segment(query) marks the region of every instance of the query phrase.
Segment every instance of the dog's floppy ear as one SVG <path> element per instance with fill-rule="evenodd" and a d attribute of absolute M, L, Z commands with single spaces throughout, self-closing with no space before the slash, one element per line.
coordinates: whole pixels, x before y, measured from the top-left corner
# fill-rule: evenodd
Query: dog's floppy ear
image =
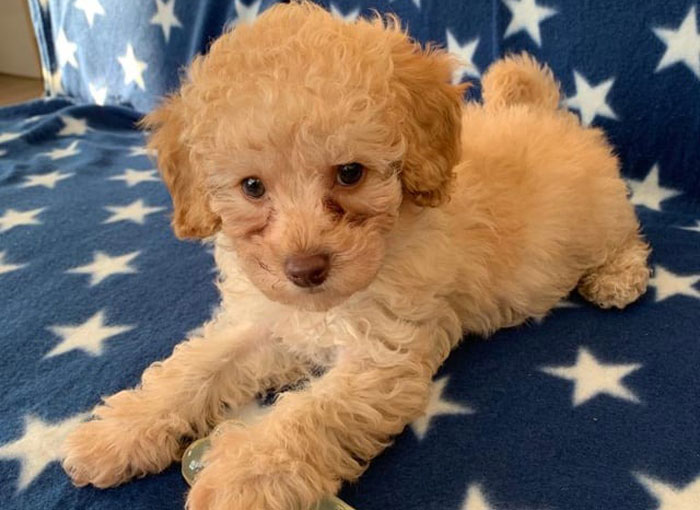
<path fill-rule="evenodd" d="M 445 51 L 429 46 L 424 48 L 409 38 L 400 28 L 398 20 L 390 20 L 387 27 L 392 41 L 392 59 L 394 67 L 393 79 L 395 94 L 404 113 L 401 128 L 407 147 L 402 164 L 402 179 L 404 192 L 418 204 L 425 206 L 438 206 L 448 199 L 453 178 L 453 167 L 458 163 L 461 153 L 460 135 L 463 98 L 466 85 L 453 85 L 451 81 L 457 61 Z"/>
<path fill-rule="evenodd" d="M 211 211 L 204 185 L 204 172 L 191 163 L 185 129 L 185 114 L 180 96 L 176 95 L 170 97 L 160 106 L 145 117 L 140 123 L 142 127 L 152 130 L 148 144 L 149 149 L 156 151 L 159 169 L 172 197 L 174 210 L 172 221 L 172 226 L 177 238 L 203 238 L 214 234 L 220 226 L 220 218 Z"/>

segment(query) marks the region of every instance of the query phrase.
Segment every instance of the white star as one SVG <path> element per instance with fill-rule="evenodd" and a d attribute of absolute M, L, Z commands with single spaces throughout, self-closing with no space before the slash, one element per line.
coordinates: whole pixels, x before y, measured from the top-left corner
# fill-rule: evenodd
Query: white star
<path fill-rule="evenodd" d="M 56 43 L 56 51 L 59 63 L 59 66 L 63 67 L 64 65 L 69 64 L 75 68 L 78 69 L 78 64 L 75 57 L 75 53 L 77 49 L 77 44 L 70 42 L 67 38 L 63 28 L 60 28 Z"/>
<path fill-rule="evenodd" d="M 79 136 L 84 135 L 89 128 L 86 119 L 78 119 L 71 116 L 60 116 L 60 118 L 64 124 L 64 127 L 58 132 L 58 136 L 64 136 L 77 135 Z"/>
<path fill-rule="evenodd" d="M 641 181 L 629 179 L 627 183 L 632 194 L 631 198 L 631 202 L 636 205 L 643 205 L 650 209 L 661 212 L 661 202 L 681 194 L 683 192 L 659 186 L 659 167 L 655 164 L 645 178 Z"/>
<path fill-rule="evenodd" d="M 56 95 L 65 93 L 62 87 L 62 75 L 60 67 L 56 69 L 53 73 L 47 68 L 42 67 L 42 74 L 44 81 L 45 87 L 51 95 Z"/>
<path fill-rule="evenodd" d="M 558 13 L 555 9 L 539 5 L 533 0 L 502 0 L 511 12 L 512 17 L 504 35 L 505 38 L 522 30 L 526 31 L 538 46 L 541 46 L 541 37 L 539 24 Z"/>
<path fill-rule="evenodd" d="M 168 43 L 170 31 L 172 27 L 182 27 L 182 25 L 175 15 L 174 12 L 175 0 L 171 0 L 169 3 L 164 0 L 155 0 L 156 2 L 157 13 L 151 18 L 150 23 L 153 24 L 160 25 L 164 35 L 166 43 Z"/>
<path fill-rule="evenodd" d="M 330 4 L 331 14 L 340 19 L 341 19 L 347 23 L 351 23 L 357 20 L 360 12 L 360 8 L 359 7 L 351 11 L 344 15 L 333 3 Z"/>
<path fill-rule="evenodd" d="M 88 417 L 90 413 L 80 413 L 59 422 L 51 423 L 44 422 L 41 418 L 26 414 L 24 418 L 25 425 L 23 434 L 20 438 L 5 444 L 0 449 L 0 459 L 16 459 L 20 461 L 20 473 L 17 483 L 17 492 L 21 491 L 28 487 L 35 478 L 41 474 L 48 464 L 61 459 L 62 455 L 62 445 L 67 435 L 81 422 Z"/>
<path fill-rule="evenodd" d="M 649 281 L 649 285 L 656 288 L 655 303 L 676 295 L 683 295 L 700 299 L 700 292 L 692 286 L 700 281 L 700 274 L 685 276 L 680 276 L 669 271 L 660 265 L 656 265 L 652 276 Z"/>
<path fill-rule="evenodd" d="M 574 382 L 573 406 L 575 407 L 584 403 L 600 394 L 603 394 L 640 404 L 639 398 L 622 384 L 621 380 L 632 372 L 641 368 L 642 364 L 607 364 L 599 362 L 585 347 L 579 347 L 576 363 L 572 366 L 544 367 L 539 370 L 553 376 L 570 380 Z"/>
<path fill-rule="evenodd" d="M 237 17 L 234 21 L 235 24 L 239 23 L 250 24 L 257 18 L 262 0 L 257 0 L 249 6 L 245 4 L 240 0 L 235 0 L 235 8 L 237 13 Z"/>
<path fill-rule="evenodd" d="M 578 109 L 580 113 L 582 123 L 586 126 L 590 125 L 594 118 L 598 115 L 617 120 L 616 114 L 610 107 L 606 99 L 614 83 L 615 79 L 611 78 L 602 82 L 595 86 L 591 86 L 589 82 L 580 74 L 574 70 L 574 75 L 576 91 L 576 95 L 566 99 L 565 102 L 568 107 Z"/>
<path fill-rule="evenodd" d="M 75 155 L 80 152 L 77 148 L 78 144 L 78 140 L 72 142 L 64 148 L 57 148 L 53 150 L 43 154 L 53 160 L 61 159 Z"/>
<path fill-rule="evenodd" d="M 494 510 L 487 501 L 481 489 L 480 485 L 476 484 L 471 484 L 468 488 L 467 494 L 464 502 L 460 510 Z"/>
<path fill-rule="evenodd" d="M 50 173 L 33 175 L 27 176 L 26 181 L 19 186 L 23 188 L 37 186 L 43 186 L 50 189 L 54 189 L 57 182 L 71 177 L 75 174 L 71 173 L 62 174 L 57 170 Z"/>
<path fill-rule="evenodd" d="M 129 156 L 150 156 L 151 154 L 148 149 L 144 146 L 135 146 L 130 148 L 130 152 Z"/>
<path fill-rule="evenodd" d="M 99 88 L 94 85 L 91 82 L 88 86 L 90 94 L 92 95 L 93 99 L 97 105 L 104 105 L 107 93 L 107 86 Z"/>
<path fill-rule="evenodd" d="M 104 16 L 105 12 L 98 0 L 76 0 L 74 6 L 78 9 L 82 10 L 84 13 L 89 26 L 92 27 L 95 15 L 99 15 Z"/>
<path fill-rule="evenodd" d="M 166 209 L 163 207 L 149 207 L 144 204 L 143 200 L 140 199 L 126 206 L 107 206 L 104 208 L 113 213 L 114 214 L 102 223 L 112 223 L 120 221 L 131 221 L 138 224 L 143 225 L 145 221 L 145 217 L 148 215 Z"/>
<path fill-rule="evenodd" d="M 104 318 L 104 310 L 100 310 L 85 322 L 81 324 L 73 326 L 49 326 L 48 329 L 53 333 L 63 339 L 49 352 L 45 355 L 45 359 L 51 357 L 68 352 L 75 349 L 79 349 L 93 356 L 98 356 L 102 354 L 103 346 L 103 342 L 107 339 L 135 328 L 129 325 L 111 326 L 106 326 Z"/>
<path fill-rule="evenodd" d="M 666 50 L 655 71 L 657 72 L 676 63 L 681 62 L 687 66 L 699 79 L 700 77 L 700 34 L 698 31 L 696 13 L 696 6 L 692 5 L 688 13 L 678 28 L 674 30 L 661 28 L 654 28 L 654 33 L 663 41 L 666 46 Z"/>
<path fill-rule="evenodd" d="M 39 225 L 42 223 L 35 217 L 47 208 L 39 208 L 37 209 L 23 211 L 19 211 L 12 209 L 7 209 L 4 215 L 0 217 L 0 233 L 8 231 L 17 226 L 30 225 Z"/>
<path fill-rule="evenodd" d="M 121 180 L 125 182 L 128 187 L 132 187 L 141 182 L 157 181 L 159 180 L 155 175 L 158 170 L 148 170 L 140 171 L 127 168 L 123 174 L 109 178 L 108 180 Z"/>
<path fill-rule="evenodd" d="M 6 132 L 1 134 L 0 135 L 0 143 L 4 143 L 17 139 L 22 136 L 22 132 Z"/>
<path fill-rule="evenodd" d="M 0 274 L 10 272 L 21 268 L 26 266 L 28 264 L 12 264 L 6 263 L 5 259 L 6 251 L 0 251 Z"/>
<path fill-rule="evenodd" d="M 474 54 L 479 43 L 478 37 L 462 45 L 456 39 L 449 30 L 446 30 L 446 35 L 448 51 L 457 57 L 461 65 L 454 71 L 453 78 L 453 83 L 460 83 L 465 75 L 480 78 L 480 73 L 473 61 Z"/>
<path fill-rule="evenodd" d="M 700 232 L 700 220 L 696 220 L 694 226 L 681 227 L 677 227 L 684 230 L 685 230 L 697 232 Z"/>
<path fill-rule="evenodd" d="M 429 429 L 432 420 L 437 416 L 446 415 L 473 414 L 475 412 L 468 407 L 443 399 L 442 395 L 449 380 L 449 376 L 445 376 L 433 383 L 430 390 L 429 402 L 425 410 L 425 414 L 411 423 L 411 426 L 419 441 L 425 438 Z"/>
<path fill-rule="evenodd" d="M 99 251 L 95 251 L 92 263 L 77 267 L 66 271 L 67 273 L 76 274 L 90 274 L 91 276 L 89 287 L 95 286 L 110 276 L 116 274 L 131 274 L 139 272 L 128 264 L 141 253 L 137 251 L 120 256 L 110 257 L 109 255 Z"/>
<path fill-rule="evenodd" d="M 579 306 L 580 305 L 568 299 L 563 299 L 553 306 L 557 309 L 564 308 L 578 308 Z"/>
<path fill-rule="evenodd" d="M 638 480 L 656 500 L 658 505 L 655 510 L 697 510 L 700 499 L 700 475 L 683 487 L 679 488 L 673 485 L 664 483 L 654 478 L 637 472 L 635 476 Z"/>
<path fill-rule="evenodd" d="M 6 150 L 2 149 L 0 149 L 0 157 L 4 156 L 7 152 Z"/>
<path fill-rule="evenodd" d="M 138 87 L 145 91 L 145 85 L 142 74 L 148 66 L 146 63 L 137 59 L 134 53 L 132 45 L 128 43 L 125 55 L 118 57 L 118 60 L 122 67 L 124 72 L 124 84 L 127 85 L 133 82 L 137 84 Z"/>

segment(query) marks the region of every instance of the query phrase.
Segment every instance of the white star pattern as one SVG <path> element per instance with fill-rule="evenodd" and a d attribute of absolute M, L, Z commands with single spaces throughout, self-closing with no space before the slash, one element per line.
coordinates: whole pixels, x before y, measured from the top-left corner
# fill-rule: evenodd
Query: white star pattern
<path fill-rule="evenodd" d="M 13 460 L 20 460 L 20 473 L 17 483 L 17 491 L 21 491 L 27 488 L 44 470 L 49 463 L 60 460 L 62 456 L 62 444 L 69 433 L 90 415 L 88 413 L 81 413 L 58 422 L 49 423 L 33 415 L 25 415 L 24 420 L 25 424 L 23 436 L 0 447 L 0 459 Z"/>
<path fill-rule="evenodd" d="M 461 82 L 465 75 L 478 78 L 480 77 L 480 72 L 473 61 L 474 54 L 479 43 L 479 37 L 473 39 L 462 45 L 457 40 L 449 30 L 446 31 L 447 47 L 448 51 L 457 57 L 461 65 L 454 71 L 453 78 L 453 83 L 457 83 Z"/>
<path fill-rule="evenodd" d="M 637 479 L 657 502 L 656 510 L 697 510 L 700 499 L 700 475 L 682 488 L 677 487 L 673 485 L 664 483 L 655 478 L 639 473 L 635 474 Z"/>
<path fill-rule="evenodd" d="M 6 132 L 1 134 L 0 135 L 0 143 L 5 143 L 19 138 L 23 135 L 22 134 L 21 132 Z"/>
<path fill-rule="evenodd" d="M 49 173 L 34 175 L 30 175 L 26 177 L 27 180 L 18 186 L 24 188 L 38 186 L 42 186 L 50 189 L 54 189 L 57 182 L 72 177 L 74 173 L 62 173 L 57 170 Z"/>
<path fill-rule="evenodd" d="M 7 152 L 6 150 L 2 149 L 0 149 L 0 157 L 4 156 Z"/>
<path fill-rule="evenodd" d="M 622 384 L 621 380 L 631 373 L 641 368 L 641 364 L 613 364 L 601 363 L 584 347 L 579 347 L 576 363 L 571 366 L 544 367 L 540 369 L 544 373 L 557 377 L 566 379 L 574 382 L 573 406 L 576 407 L 599 395 L 606 395 L 635 403 L 640 403 L 639 398 L 631 391 Z"/>
<path fill-rule="evenodd" d="M 595 86 L 591 86 L 590 84 L 581 74 L 574 70 L 574 76 L 576 91 L 576 95 L 566 99 L 565 102 L 568 107 L 576 109 L 580 112 L 582 124 L 588 127 L 598 115 L 612 119 L 618 120 L 617 116 L 610 106 L 607 101 L 607 97 L 614 83 L 614 78 L 607 79 Z"/>
<path fill-rule="evenodd" d="M 46 68 L 42 68 L 42 74 L 44 81 L 46 87 L 47 87 L 50 94 L 53 95 L 63 94 L 64 92 L 62 85 L 62 75 L 60 67 L 53 72 Z"/>
<path fill-rule="evenodd" d="M 60 28 L 55 47 L 60 68 L 68 64 L 77 69 L 78 65 L 75 56 L 77 49 L 77 44 L 68 40 L 63 28 Z"/>
<path fill-rule="evenodd" d="M 0 275 L 6 273 L 17 270 L 26 266 L 28 264 L 11 264 L 7 263 L 5 259 L 6 255 L 6 251 L 0 251 Z"/>
<path fill-rule="evenodd" d="M 104 208 L 113 213 L 104 223 L 112 223 L 122 221 L 131 221 L 140 225 L 145 224 L 145 218 L 147 215 L 166 209 L 163 207 L 150 207 L 145 205 L 143 201 L 140 199 L 126 206 L 107 206 Z"/>
<path fill-rule="evenodd" d="M 125 182 L 128 187 L 132 187 L 140 183 L 145 182 L 160 181 L 156 176 L 157 170 L 146 170 L 142 171 L 126 168 L 123 174 L 111 177 L 107 180 L 120 180 Z"/>
<path fill-rule="evenodd" d="M 61 159 L 75 155 L 81 152 L 77 149 L 78 145 L 78 140 L 72 142 L 64 148 L 57 148 L 53 150 L 43 154 L 43 155 L 48 157 L 52 160 L 56 160 Z"/>
<path fill-rule="evenodd" d="M 124 72 L 124 84 L 128 85 L 133 82 L 142 90 L 145 91 L 145 83 L 143 77 L 143 73 L 148 66 L 145 62 L 138 60 L 135 55 L 132 45 L 128 42 L 126 52 L 124 55 L 117 58 Z"/>
<path fill-rule="evenodd" d="M 7 209 L 5 213 L 0 218 L 0 233 L 8 231 L 17 226 L 34 225 L 41 225 L 41 222 L 35 217 L 45 210 L 45 207 L 36 209 L 24 211 L 19 211 L 12 209 Z"/>
<path fill-rule="evenodd" d="M 157 12 L 150 20 L 150 24 L 160 25 L 162 29 L 166 43 L 168 42 L 171 29 L 174 27 L 182 27 L 182 25 L 174 13 L 175 0 L 168 2 L 164 0 L 155 0 L 156 4 Z"/>
<path fill-rule="evenodd" d="M 666 45 L 666 49 L 656 69 L 656 73 L 677 63 L 682 63 L 688 67 L 699 79 L 700 77 L 700 33 L 698 33 L 696 9 L 696 5 L 692 5 L 688 13 L 678 28 L 674 30 L 662 28 L 653 28 L 654 32 L 659 39 Z"/>
<path fill-rule="evenodd" d="M 466 497 L 460 510 L 495 510 L 489 504 L 483 493 L 480 485 L 476 484 L 471 484 L 468 488 Z"/>
<path fill-rule="evenodd" d="M 471 408 L 452 402 L 443 398 L 443 394 L 446 386 L 449 381 L 449 377 L 445 376 L 438 380 L 433 382 L 431 387 L 428 405 L 425 410 L 425 414 L 411 423 L 411 427 L 419 440 L 423 440 L 426 436 L 432 422 L 436 417 L 444 415 L 454 415 L 473 414 L 474 412 Z"/>
<path fill-rule="evenodd" d="M 94 100 L 95 104 L 100 105 L 100 106 L 105 104 L 106 97 L 107 93 L 107 87 L 103 87 L 99 88 L 91 83 L 88 86 L 90 93 Z"/>
<path fill-rule="evenodd" d="M 656 291 L 655 296 L 655 302 L 659 302 L 673 296 L 680 295 L 687 296 L 700 299 L 700 292 L 692 286 L 700 281 L 700 274 L 685 276 L 680 276 L 669 271 L 660 265 L 656 265 L 652 276 L 649 281 L 649 285 L 654 287 Z"/>
<path fill-rule="evenodd" d="M 92 287 L 100 283 L 105 279 L 112 275 L 119 274 L 133 274 L 139 272 L 134 268 L 128 264 L 141 253 L 138 251 L 132 252 L 124 255 L 112 257 L 100 251 L 95 251 L 93 261 L 94 262 L 65 271 L 68 273 L 75 274 L 87 274 L 91 275 L 89 286 Z"/>
<path fill-rule="evenodd" d="M 93 24 L 95 16 L 98 15 L 104 16 L 105 12 L 99 1 L 100 0 L 75 0 L 75 8 L 82 10 L 85 16 L 89 26 L 91 29 Z"/>
<path fill-rule="evenodd" d="M 248 6 L 240 0 L 235 0 L 235 8 L 237 15 L 236 19 L 234 21 L 235 24 L 241 23 L 245 24 L 249 24 L 253 22 L 258 16 L 262 0 L 257 0 Z"/>
<path fill-rule="evenodd" d="M 332 2 L 330 5 L 332 15 L 333 14 L 336 17 L 343 20 L 347 23 L 351 23 L 357 20 L 360 12 L 360 8 L 359 7 L 351 11 L 344 15 Z"/>
<path fill-rule="evenodd" d="M 544 6 L 538 5 L 535 0 L 502 0 L 510 11 L 512 16 L 511 20 L 504 34 L 504 39 L 522 30 L 526 31 L 538 46 L 541 46 L 540 23 L 558 13 L 555 9 Z"/>
<path fill-rule="evenodd" d="M 136 146 L 130 148 L 130 156 L 153 156 L 156 154 L 152 154 L 145 146 Z"/>
<path fill-rule="evenodd" d="M 52 348 L 45 356 L 45 358 L 53 357 L 76 349 L 81 350 L 90 355 L 94 356 L 98 356 L 102 354 L 104 341 L 110 338 L 131 330 L 135 327 L 129 325 L 109 326 L 105 325 L 105 310 L 100 310 L 85 322 L 78 325 L 63 325 L 49 326 L 48 329 L 54 334 L 61 337 L 61 341 Z"/>
<path fill-rule="evenodd" d="M 700 232 L 700 220 L 696 220 L 694 226 L 678 227 L 679 228 L 683 230 L 691 231 L 696 232 Z"/>
<path fill-rule="evenodd" d="M 561 299 L 554 307 L 555 309 L 570 308 L 579 308 L 580 306 L 576 303 L 567 299 Z"/>
<path fill-rule="evenodd" d="M 74 135 L 81 136 L 85 134 L 89 128 L 86 119 L 79 119 L 69 116 L 61 116 L 60 118 L 64 125 L 64 126 L 58 133 L 59 136 L 69 136 Z"/>
<path fill-rule="evenodd" d="M 628 179 L 627 183 L 632 194 L 631 198 L 631 202 L 636 205 L 644 206 L 655 211 L 661 211 L 661 202 L 670 198 L 680 195 L 682 192 L 668 188 L 661 187 L 659 184 L 659 169 L 658 165 L 654 165 L 643 181 Z"/>

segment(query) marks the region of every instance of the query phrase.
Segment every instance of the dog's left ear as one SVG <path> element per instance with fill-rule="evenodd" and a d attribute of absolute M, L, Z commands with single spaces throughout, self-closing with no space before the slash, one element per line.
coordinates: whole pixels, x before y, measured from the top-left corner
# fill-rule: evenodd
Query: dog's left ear
<path fill-rule="evenodd" d="M 407 146 L 402 165 L 402 180 L 404 191 L 416 203 L 423 206 L 437 206 L 447 201 L 454 176 L 453 168 L 459 161 L 461 154 L 460 138 L 463 95 L 467 85 L 455 85 L 451 83 L 453 72 L 457 65 L 456 59 L 445 51 L 429 46 L 425 48 L 410 39 L 401 29 L 397 20 L 390 20 L 387 28 L 392 45 L 393 79 L 394 90 L 400 107 L 404 113 L 401 128 Z"/>

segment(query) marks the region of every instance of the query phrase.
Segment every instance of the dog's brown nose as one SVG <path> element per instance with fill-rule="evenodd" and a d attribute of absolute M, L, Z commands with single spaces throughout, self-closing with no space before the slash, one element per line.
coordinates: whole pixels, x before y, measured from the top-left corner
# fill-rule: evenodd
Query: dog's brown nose
<path fill-rule="evenodd" d="M 324 282 L 329 272 L 329 255 L 321 254 L 310 255 L 306 254 L 291 255 L 286 259 L 284 269 L 286 275 L 291 282 L 300 287 L 308 288 L 317 286 Z"/>

